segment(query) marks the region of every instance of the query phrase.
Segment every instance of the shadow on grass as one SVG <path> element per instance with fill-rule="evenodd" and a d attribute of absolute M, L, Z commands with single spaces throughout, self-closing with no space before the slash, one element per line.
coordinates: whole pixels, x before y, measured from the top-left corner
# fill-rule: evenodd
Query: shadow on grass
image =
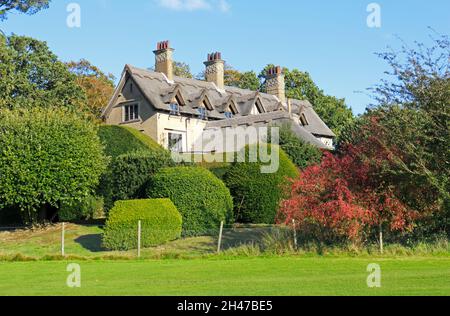
<path fill-rule="evenodd" d="M 265 233 L 270 232 L 270 228 L 238 228 L 234 229 L 229 229 L 224 232 L 222 242 L 222 249 L 225 250 L 238 247 L 244 245 L 251 245 L 249 244 L 257 245 L 262 243 L 262 240 Z"/>
<path fill-rule="evenodd" d="M 84 248 L 92 252 L 101 252 L 106 250 L 102 247 L 102 234 L 89 234 L 91 235 L 86 235 L 78 237 L 75 241 L 75 242 L 79 244 Z"/>

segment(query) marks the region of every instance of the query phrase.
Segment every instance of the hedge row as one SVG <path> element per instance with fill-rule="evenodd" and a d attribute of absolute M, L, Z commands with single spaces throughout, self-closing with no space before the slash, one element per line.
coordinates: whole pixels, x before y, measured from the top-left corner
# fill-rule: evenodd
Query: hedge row
<path fill-rule="evenodd" d="M 182 219 L 180 214 L 172 202 L 168 199 L 142 200 L 117 201 L 113 209 L 111 209 L 105 228 L 103 239 L 103 246 L 108 249 L 113 250 L 128 250 L 137 248 L 137 241 L 138 221 L 141 220 L 141 244 L 142 248 L 156 246 L 180 238 L 182 226 Z"/>

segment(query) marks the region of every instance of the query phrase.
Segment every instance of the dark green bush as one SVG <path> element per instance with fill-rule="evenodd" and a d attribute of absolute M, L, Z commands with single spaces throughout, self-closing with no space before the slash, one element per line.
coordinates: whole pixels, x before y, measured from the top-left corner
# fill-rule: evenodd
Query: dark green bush
<path fill-rule="evenodd" d="M 105 228 L 103 239 L 103 246 L 108 249 L 113 250 L 128 250 L 137 248 L 137 243 L 138 221 L 141 220 L 141 244 L 142 248 L 156 246 L 180 238 L 182 226 L 182 219 L 180 214 L 172 202 L 168 199 L 142 200 L 117 201 L 111 210 Z"/>
<path fill-rule="evenodd" d="M 79 202 L 77 202 L 72 205 L 68 205 L 62 204 L 58 212 L 59 220 L 62 221 L 69 221 L 84 220 L 97 219 L 103 215 L 104 207 L 104 201 L 102 197 L 88 196 L 88 197 Z"/>
<path fill-rule="evenodd" d="M 148 196 L 152 198 L 170 198 L 174 203 L 182 215 L 183 219 L 183 235 L 188 236 L 195 236 L 212 233 L 218 230 L 221 221 L 231 222 L 233 217 L 232 212 L 233 206 L 231 197 L 229 191 L 223 183 L 210 172 L 206 169 L 194 167 L 178 167 L 176 168 L 166 168 L 161 170 L 152 177 L 148 190 Z"/>
<path fill-rule="evenodd" d="M 112 160 L 106 173 L 102 178 L 98 193 L 104 197 L 105 205 L 106 210 L 110 209 L 113 205 L 115 201 L 122 200 L 146 198 L 146 194 L 147 183 L 152 175 L 161 168 L 173 165 L 173 162 L 169 153 L 165 151 L 154 151 L 146 150 L 144 151 L 134 152 L 118 156 Z"/>
<path fill-rule="evenodd" d="M 292 130 L 290 124 L 284 124 L 280 126 L 273 126 L 279 128 L 279 145 L 281 148 L 288 156 L 295 165 L 301 169 L 303 169 L 311 165 L 316 164 L 321 162 L 322 157 L 322 153 L 320 149 L 301 140 Z M 269 140 L 270 143 L 270 137 Z"/>
<path fill-rule="evenodd" d="M 294 178 L 299 175 L 296 167 L 282 149 L 277 146 L 271 145 L 260 145 L 269 147 L 265 149 L 270 153 L 274 150 L 279 151 L 279 167 L 277 172 L 273 173 L 262 173 L 261 167 L 266 164 L 261 163 L 260 157 L 258 157 L 258 162 L 248 162 L 248 150 L 254 146 L 247 146 L 245 150 L 246 162 L 237 162 L 232 165 L 224 176 L 224 181 L 233 196 L 235 220 L 242 223 L 265 224 L 273 224 L 278 210 L 279 204 L 284 195 L 284 186 L 289 182 L 288 178 Z"/>

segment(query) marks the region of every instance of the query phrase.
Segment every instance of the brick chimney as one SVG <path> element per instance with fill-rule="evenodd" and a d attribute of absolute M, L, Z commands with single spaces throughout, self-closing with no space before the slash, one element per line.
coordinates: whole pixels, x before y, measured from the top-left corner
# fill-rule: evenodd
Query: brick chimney
<path fill-rule="evenodd" d="M 168 79 L 168 80 L 173 81 L 173 60 L 172 56 L 175 49 L 170 48 L 170 41 L 157 42 L 157 48 L 154 52 L 155 56 L 155 71 L 157 72 L 164 73 Z"/>
<path fill-rule="evenodd" d="M 217 87 L 219 89 L 224 90 L 224 66 L 225 62 L 220 58 L 222 57 L 220 52 L 216 52 L 211 54 L 208 54 L 207 61 L 203 63 L 206 65 L 205 77 L 207 82 L 213 82 Z"/>
<path fill-rule="evenodd" d="M 276 67 L 269 68 L 266 79 L 266 89 L 268 94 L 271 94 L 277 96 L 279 100 L 283 103 L 286 103 L 285 86 L 285 81 L 284 74 L 281 67 L 280 66 L 276 66 Z"/>

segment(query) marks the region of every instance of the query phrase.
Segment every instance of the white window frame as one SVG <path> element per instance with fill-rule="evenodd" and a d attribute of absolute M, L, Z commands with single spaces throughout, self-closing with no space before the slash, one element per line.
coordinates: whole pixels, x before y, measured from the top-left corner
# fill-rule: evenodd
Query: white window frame
<path fill-rule="evenodd" d="M 140 121 L 141 120 L 140 111 L 140 103 L 138 102 L 134 102 L 136 103 L 131 103 L 122 105 L 122 123 L 127 123 Z M 137 106 L 137 116 L 135 119 L 134 115 L 134 111 L 132 112 L 133 114 L 133 118 L 132 120 L 130 116 L 128 120 L 126 120 L 126 114 L 127 108 L 129 108 L 134 107 Z M 130 113 L 131 115 L 131 112 Z"/>

